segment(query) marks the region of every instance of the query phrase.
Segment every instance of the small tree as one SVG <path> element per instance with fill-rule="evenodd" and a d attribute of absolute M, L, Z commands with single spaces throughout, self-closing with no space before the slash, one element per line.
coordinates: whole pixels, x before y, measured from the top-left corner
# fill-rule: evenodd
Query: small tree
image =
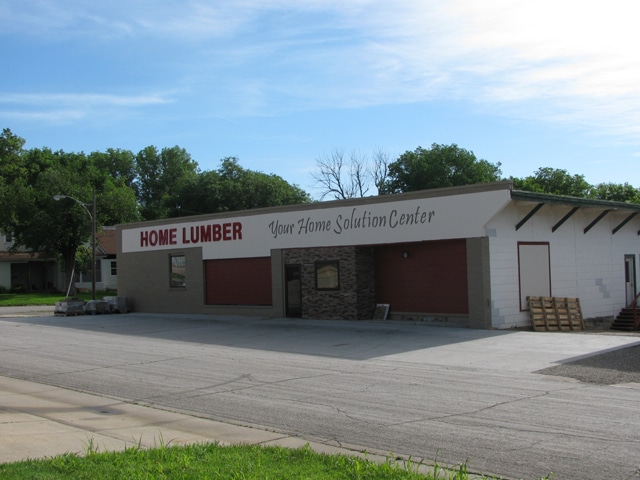
<path fill-rule="evenodd" d="M 316 161 L 317 171 L 312 173 L 312 177 L 319 188 L 322 199 L 330 195 L 337 199 L 343 199 L 365 197 L 374 186 L 379 191 L 380 187 L 386 178 L 388 171 L 388 156 L 381 150 L 375 151 L 371 161 L 364 155 L 354 151 L 347 157 L 343 149 L 335 149 L 328 155 Z"/>

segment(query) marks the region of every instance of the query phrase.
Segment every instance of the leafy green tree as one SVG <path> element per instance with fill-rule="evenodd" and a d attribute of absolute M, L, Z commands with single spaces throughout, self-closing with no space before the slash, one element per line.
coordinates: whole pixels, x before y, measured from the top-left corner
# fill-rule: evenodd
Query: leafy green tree
<path fill-rule="evenodd" d="M 43 252 L 50 256 L 61 255 L 68 281 L 74 266 L 76 253 L 80 245 L 91 238 L 91 219 L 80 205 L 73 203 L 67 208 L 63 208 L 53 200 L 53 195 L 62 194 L 90 200 L 91 168 L 84 154 L 69 154 L 62 152 L 53 152 L 48 149 L 33 149 L 23 153 L 17 161 L 23 174 L 15 177 L 10 185 L 5 185 L 0 200 L 2 215 L 0 222 L 3 230 L 12 232 L 14 240 L 12 251 L 22 247 L 35 252 Z"/>
<path fill-rule="evenodd" d="M 220 189 L 221 211 L 232 211 L 274 206 L 307 203 L 311 201 L 308 194 L 298 187 L 290 184 L 279 176 L 245 169 L 240 166 L 237 158 L 229 157 L 222 160 L 218 172 L 220 176 L 221 184 Z"/>
<path fill-rule="evenodd" d="M 0 229 L 13 233 L 14 243 L 11 247 L 13 251 L 23 248 L 35 252 L 42 252 L 50 256 L 60 256 L 69 282 L 76 262 L 76 257 L 80 247 L 90 241 L 92 234 L 92 199 L 94 187 L 96 192 L 96 225 L 101 225 L 130 222 L 139 219 L 134 191 L 125 185 L 123 179 L 114 179 L 108 171 L 101 170 L 83 153 L 54 152 L 47 148 L 23 150 L 24 141 L 5 130 L 0 140 Z M 62 195 L 74 198 L 77 202 L 70 199 L 54 200 L 54 195 Z"/>
<path fill-rule="evenodd" d="M 179 216 L 206 213 L 215 213 L 273 206 L 306 203 L 310 202 L 310 196 L 297 186 L 290 184 L 280 177 L 246 169 L 240 166 L 237 158 L 229 157 L 222 160 L 219 168 L 215 171 L 207 171 L 199 173 L 196 178 L 182 184 L 182 188 L 177 191 L 171 200 L 173 204 L 171 216 Z"/>
<path fill-rule="evenodd" d="M 566 170 L 547 167 L 543 167 L 538 169 L 533 175 L 520 179 L 516 178 L 512 179 L 516 189 L 542 193 L 578 197 L 588 197 L 592 187 L 585 179 L 583 175 L 571 175 Z"/>
<path fill-rule="evenodd" d="M 15 178 L 21 177 L 23 173 L 21 170 L 24 167 L 21 161 L 25 140 L 13 134 L 10 129 L 5 128 L 0 136 L 0 183 L 11 184 Z"/>
<path fill-rule="evenodd" d="M 137 221 L 141 219 L 134 186 L 136 177 L 135 168 L 135 155 L 130 151 L 110 148 L 105 152 L 93 152 L 88 155 L 88 160 L 92 168 L 93 184 L 97 186 L 97 203 L 99 207 L 99 216 L 103 225 L 115 225 L 121 223 Z"/>
<path fill-rule="evenodd" d="M 493 164 L 483 159 L 478 159 L 473 152 L 460 148 L 456 144 L 448 145 L 441 145 L 433 143 L 430 149 L 419 147 L 414 151 L 407 151 L 396 160 L 388 165 L 388 178 L 380 183 L 380 194 L 389 194 L 436 188 L 493 182 L 501 179 L 501 163 Z"/>
<path fill-rule="evenodd" d="M 600 199 L 620 202 L 640 204 L 640 190 L 627 183 L 622 184 L 608 183 L 601 183 L 592 187 L 589 194 L 590 197 Z"/>
<path fill-rule="evenodd" d="M 221 211 L 221 199 L 220 176 L 217 171 L 204 171 L 197 174 L 195 178 L 191 178 L 183 182 L 179 188 L 175 189 L 172 195 L 165 204 L 169 209 L 169 217 L 178 217 L 209 213 L 216 213 Z"/>
<path fill-rule="evenodd" d="M 160 151 L 154 146 L 149 146 L 138 153 L 135 158 L 136 180 L 134 185 L 141 211 L 142 219 L 149 220 L 167 218 L 173 213 L 171 204 L 176 202 L 172 199 L 176 191 L 184 190 L 185 186 L 193 182 L 199 170 L 196 162 L 192 160 L 187 151 L 176 146 L 171 148 L 165 148 Z"/>
<path fill-rule="evenodd" d="M 120 184 L 128 187 L 133 188 L 136 178 L 136 166 L 135 162 L 136 158 L 132 151 L 126 150 L 109 148 L 106 152 L 95 151 L 88 155 L 91 162 L 96 168 L 100 172 Z"/>

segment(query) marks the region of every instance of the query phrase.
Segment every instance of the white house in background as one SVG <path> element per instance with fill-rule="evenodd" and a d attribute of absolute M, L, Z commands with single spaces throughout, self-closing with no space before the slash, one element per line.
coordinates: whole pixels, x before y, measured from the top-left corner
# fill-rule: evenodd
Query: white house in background
<path fill-rule="evenodd" d="M 65 275 L 58 261 L 52 258 L 48 258 L 38 253 L 32 253 L 25 249 L 21 249 L 13 254 L 8 252 L 13 243 L 12 235 L 1 233 L 0 238 L 0 288 L 9 291 L 17 291 L 34 292 L 49 291 L 66 292 Z M 96 273 L 96 291 L 115 291 L 117 286 L 116 233 L 115 227 L 101 227 L 96 238 L 96 262 L 98 267 Z M 91 291 L 92 285 L 92 273 L 90 269 L 84 273 L 75 273 L 74 280 L 76 289 Z"/>
<path fill-rule="evenodd" d="M 116 229 L 112 226 L 107 226 L 99 228 L 96 238 L 96 261 L 97 265 L 96 278 L 96 290 L 99 292 L 115 292 L 117 289 L 117 270 L 116 247 Z M 74 276 L 76 288 L 81 291 L 92 291 L 92 271 L 90 266 L 86 272 L 79 272 Z"/>
<path fill-rule="evenodd" d="M 0 231 L 0 291 L 20 291 L 24 292 L 39 291 L 56 291 L 59 286 L 64 284 L 58 263 L 55 259 L 47 257 L 39 253 L 33 253 L 23 248 L 14 253 L 8 253 L 14 243 L 12 234 Z"/>

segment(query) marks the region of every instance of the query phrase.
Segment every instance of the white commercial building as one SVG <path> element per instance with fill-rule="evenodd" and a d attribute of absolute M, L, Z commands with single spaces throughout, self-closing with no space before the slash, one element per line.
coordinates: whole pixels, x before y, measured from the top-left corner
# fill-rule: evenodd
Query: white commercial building
<path fill-rule="evenodd" d="M 585 319 L 610 319 L 635 298 L 640 240 L 640 205 L 514 191 L 510 182 L 497 183 L 421 191 L 412 193 L 170 219 L 118 226 L 118 294 L 128 299 L 130 308 L 140 311 L 254 315 L 280 317 L 366 319 L 380 314 L 375 305 L 388 305 L 388 317 L 479 328 L 511 328 L 531 325 L 526 296 L 578 297 Z"/>

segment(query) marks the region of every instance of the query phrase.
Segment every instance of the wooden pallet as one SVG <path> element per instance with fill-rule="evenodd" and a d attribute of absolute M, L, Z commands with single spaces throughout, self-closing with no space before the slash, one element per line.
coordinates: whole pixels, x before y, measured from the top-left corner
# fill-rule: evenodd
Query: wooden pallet
<path fill-rule="evenodd" d="M 529 308 L 529 314 L 534 331 L 571 331 L 584 330 L 584 321 L 582 315 L 579 298 L 555 297 L 533 297 L 527 297 Z"/>

